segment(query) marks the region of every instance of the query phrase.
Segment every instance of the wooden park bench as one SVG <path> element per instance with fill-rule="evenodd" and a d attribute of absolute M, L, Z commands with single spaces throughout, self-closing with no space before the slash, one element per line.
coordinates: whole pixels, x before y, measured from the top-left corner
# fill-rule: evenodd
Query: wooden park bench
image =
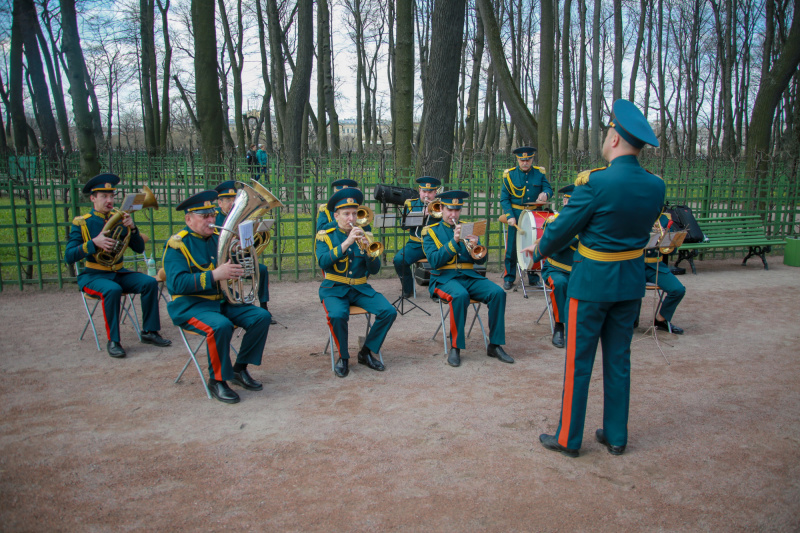
<path fill-rule="evenodd" d="M 706 238 L 705 242 L 693 243 L 684 243 L 678 250 L 678 258 L 673 266 L 677 267 L 682 260 L 688 260 L 694 275 L 696 271 L 693 259 L 707 250 L 726 248 L 748 248 L 749 250 L 742 263 L 744 266 L 749 258 L 755 255 L 761 257 L 765 270 L 769 270 L 765 255 L 771 251 L 772 246 L 786 245 L 786 240 L 770 239 L 766 234 L 766 230 L 762 218 L 756 214 L 751 216 L 737 216 L 706 218 L 697 218 L 698 223 Z"/>

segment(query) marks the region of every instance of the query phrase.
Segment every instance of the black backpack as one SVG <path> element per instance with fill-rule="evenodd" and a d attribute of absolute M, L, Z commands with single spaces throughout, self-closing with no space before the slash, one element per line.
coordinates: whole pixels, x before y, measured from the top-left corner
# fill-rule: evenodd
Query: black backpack
<path fill-rule="evenodd" d="M 671 215 L 672 225 L 670 228 L 671 231 L 685 231 L 689 232 L 684 240 L 685 243 L 694 243 L 703 242 L 704 235 L 700 227 L 691 210 L 688 206 L 674 205 L 666 204 L 664 212 Z"/>

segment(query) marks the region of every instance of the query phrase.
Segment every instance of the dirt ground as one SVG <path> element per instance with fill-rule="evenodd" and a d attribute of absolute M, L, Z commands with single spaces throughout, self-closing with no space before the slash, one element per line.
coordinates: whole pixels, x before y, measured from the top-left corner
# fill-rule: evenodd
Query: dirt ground
<path fill-rule="evenodd" d="M 0 294 L 3 381 L 0 387 L 0 528 L 5 531 L 106 530 L 379 531 L 762 530 L 797 531 L 800 526 L 800 271 L 772 257 L 769 272 L 756 261 L 743 268 L 734 260 L 701 262 L 697 274 L 680 277 L 688 292 L 673 321 L 687 330 L 682 338 L 661 334 L 669 366 L 652 340 L 637 332 L 633 346 L 632 393 L 627 454 L 615 458 L 594 440 L 594 430 L 602 425 L 602 374 L 595 365 L 581 456 L 575 460 L 541 448 L 538 435 L 556 430 L 565 354 L 550 344 L 547 320 L 534 324 L 545 303 L 539 294 L 523 300 L 521 292 L 508 295 L 506 349 L 517 361 L 508 366 L 486 356 L 479 332 L 468 339 L 460 369 L 446 366 L 441 340 L 429 341 L 438 320 L 438 310 L 423 291 L 418 301 L 433 317 L 415 311 L 398 318 L 383 348 L 387 371 L 379 373 L 354 364 L 348 379 L 335 378 L 323 349 L 328 333 L 317 295 L 318 282 L 272 284 L 270 308 L 282 325 L 271 328 L 263 364 L 250 372 L 266 384 L 263 392 L 239 391 L 243 402 L 232 406 L 207 399 L 194 367 L 179 384 L 172 383 L 188 356 L 162 302 L 162 333 L 175 343 L 165 350 L 137 343 L 132 327 L 122 325 L 122 343 L 129 357 L 118 361 L 97 350 L 92 339 L 77 340 L 85 317 L 76 289 L 21 292 L 8 288 Z M 380 279 L 373 284 L 391 300 L 399 290 L 397 279 Z M 362 331 L 363 318 L 353 317 L 353 331 Z"/>

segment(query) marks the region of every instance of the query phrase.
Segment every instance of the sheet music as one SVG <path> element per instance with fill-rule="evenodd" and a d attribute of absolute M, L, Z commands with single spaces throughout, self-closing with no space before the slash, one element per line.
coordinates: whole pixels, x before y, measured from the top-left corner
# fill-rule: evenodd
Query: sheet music
<path fill-rule="evenodd" d="M 264 232 L 268 231 L 274 226 L 275 220 L 276 219 L 267 219 L 260 221 L 260 222 L 256 231 L 260 233 L 260 232 Z"/>
<path fill-rule="evenodd" d="M 145 197 L 145 194 L 129 193 L 125 197 L 120 208 L 122 211 L 129 212 L 137 211 L 142 209 Z"/>
<path fill-rule="evenodd" d="M 243 222 L 239 224 L 238 228 L 240 243 L 241 248 L 246 248 L 252 246 L 254 242 L 253 233 L 253 220 L 249 220 Z"/>
<path fill-rule="evenodd" d="M 487 222 L 485 219 L 481 221 L 466 223 L 461 224 L 461 235 L 466 236 L 470 235 L 474 235 L 480 237 L 485 235 Z"/>
<path fill-rule="evenodd" d="M 375 228 L 382 228 L 391 227 L 395 226 L 399 215 L 390 213 L 385 215 L 381 214 L 375 215 L 372 226 Z"/>
<path fill-rule="evenodd" d="M 645 249 L 649 249 L 658 248 L 659 246 L 659 241 L 661 237 L 660 233 L 656 232 L 651 232 L 650 234 L 650 238 L 646 246 L 645 245 Z"/>
<path fill-rule="evenodd" d="M 409 227 L 418 226 L 423 226 L 424 218 L 422 214 L 418 212 L 419 213 L 411 213 L 406 216 L 404 225 Z"/>

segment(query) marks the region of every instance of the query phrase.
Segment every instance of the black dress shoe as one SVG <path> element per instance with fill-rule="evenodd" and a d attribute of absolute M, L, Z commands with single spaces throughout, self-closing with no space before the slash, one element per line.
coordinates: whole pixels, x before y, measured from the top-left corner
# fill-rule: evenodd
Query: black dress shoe
<path fill-rule="evenodd" d="M 447 360 L 448 364 L 453 367 L 457 367 L 461 365 L 460 353 L 460 349 L 451 347 Z"/>
<path fill-rule="evenodd" d="M 412 298 L 413 296 L 413 291 L 405 292 L 404 290 L 403 294 L 403 298 L 408 299 Z"/>
<path fill-rule="evenodd" d="M 349 368 L 348 359 L 343 359 L 340 357 L 336 363 L 334 369 L 336 376 L 342 378 L 346 377 L 349 373 Z"/>
<path fill-rule="evenodd" d="M 622 455 L 625 451 L 626 447 L 625 445 L 619 446 L 611 445 L 605 437 L 603 429 L 596 429 L 596 438 L 598 442 L 604 445 L 608 448 L 609 453 L 613 455 Z"/>
<path fill-rule="evenodd" d="M 501 346 L 494 344 L 489 344 L 487 354 L 489 357 L 493 357 L 498 359 L 502 362 L 512 364 L 510 363 L 514 363 L 514 359 L 505 352 Z"/>
<path fill-rule="evenodd" d="M 107 350 L 109 355 L 114 358 L 122 358 L 126 357 L 126 353 L 122 346 L 118 342 L 112 341 L 108 341 L 107 346 Z"/>
<path fill-rule="evenodd" d="M 563 324 L 557 323 L 554 328 L 554 332 L 552 338 L 552 343 L 555 347 L 560 348 L 565 348 L 564 328 Z"/>
<path fill-rule="evenodd" d="M 683 329 L 673 324 L 666 320 L 662 321 L 654 319 L 654 325 L 657 330 L 665 331 L 670 332 L 677 335 L 681 335 L 684 333 Z"/>
<path fill-rule="evenodd" d="M 172 345 L 172 341 L 162 338 L 158 331 L 146 332 L 143 331 L 141 334 L 141 342 L 147 344 L 151 344 L 160 347 L 166 347 Z"/>
<path fill-rule="evenodd" d="M 512 289 L 513 285 L 513 282 L 505 281 L 504 280 L 503 289 L 507 291 Z"/>
<path fill-rule="evenodd" d="M 234 372 L 234 376 L 231 381 L 247 390 L 255 391 L 259 391 L 263 389 L 262 383 L 252 378 L 246 368 L 238 372 Z"/>
<path fill-rule="evenodd" d="M 529 285 L 532 287 L 541 288 L 542 284 L 541 279 L 537 276 L 529 276 L 528 279 Z"/>
<path fill-rule="evenodd" d="M 555 435 L 541 434 L 539 438 L 542 445 L 546 448 L 550 450 L 557 451 L 569 457 L 575 458 L 579 456 L 579 450 L 575 449 L 569 449 L 560 445 Z"/>
<path fill-rule="evenodd" d="M 359 364 L 365 365 L 374 370 L 379 371 L 383 371 L 385 368 L 384 364 L 378 359 L 372 357 L 371 353 L 368 349 L 365 351 L 363 350 L 358 353 L 357 360 Z"/>
<path fill-rule="evenodd" d="M 275 320 L 274 316 L 271 316 L 271 320 L 270 325 L 276 325 L 277 323 L 276 318 Z"/>
<path fill-rule="evenodd" d="M 240 398 L 237 393 L 230 388 L 225 381 L 209 380 L 208 385 L 212 396 L 219 401 L 225 403 L 234 404 L 239 402 Z"/>

